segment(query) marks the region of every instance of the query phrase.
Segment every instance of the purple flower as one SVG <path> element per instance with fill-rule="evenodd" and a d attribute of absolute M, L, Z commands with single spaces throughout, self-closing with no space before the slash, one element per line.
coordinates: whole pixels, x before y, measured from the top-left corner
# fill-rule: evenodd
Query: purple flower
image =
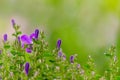
<path fill-rule="evenodd" d="M 13 28 L 15 26 L 15 22 L 13 18 L 11 21 Z"/>
<path fill-rule="evenodd" d="M 21 38 L 22 44 L 33 44 L 33 43 L 29 36 L 27 35 L 22 35 Z"/>
<path fill-rule="evenodd" d="M 57 49 L 60 49 L 61 44 L 61 40 L 59 39 L 57 42 Z"/>
<path fill-rule="evenodd" d="M 24 70 L 25 70 L 26 75 L 28 75 L 30 66 L 31 65 L 27 62 L 26 62 Z"/>
<path fill-rule="evenodd" d="M 74 55 L 70 56 L 70 62 L 73 63 L 74 63 L 74 56 L 72 56 Z"/>
<path fill-rule="evenodd" d="M 27 53 L 31 53 L 32 51 L 30 48 L 26 48 L 26 51 Z"/>
<path fill-rule="evenodd" d="M 3 38 L 4 36 L 4 42 L 8 41 L 7 40 L 7 34 L 4 34 Z"/>
<path fill-rule="evenodd" d="M 38 39 L 39 35 L 39 30 L 37 28 L 35 31 L 35 39 Z"/>
<path fill-rule="evenodd" d="M 22 35 L 21 38 L 22 48 L 24 48 L 24 45 L 27 44 L 28 46 L 26 49 L 27 54 L 28 53 L 31 53 L 32 51 L 32 45 L 30 44 L 33 44 L 32 37 L 33 39 L 33 33 L 30 37 L 27 35 Z"/>
<path fill-rule="evenodd" d="M 58 53 L 58 57 L 62 57 L 62 51 L 59 51 Z"/>
<path fill-rule="evenodd" d="M 39 30 L 37 28 L 34 33 L 30 34 L 30 39 L 33 40 L 31 39 L 36 39 L 37 40 L 39 36 Z"/>
<path fill-rule="evenodd" d="M 35 33 L 31 33 L 33 34 L 30 34 L 30 39 L 32 39 L 30 40 L 35 39 Z"/>

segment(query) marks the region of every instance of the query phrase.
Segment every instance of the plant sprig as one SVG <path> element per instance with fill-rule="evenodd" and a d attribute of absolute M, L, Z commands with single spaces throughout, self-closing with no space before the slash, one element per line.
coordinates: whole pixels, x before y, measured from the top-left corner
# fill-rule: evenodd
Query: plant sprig
<path fill-rule="evenodd" d="M 22 34 L 22 32 L 20 30 L 20 26 L 16 24 L 14 20 L 12 20 L 12 24 L 13 28 L 15 31 L 12 35 L 16 38 L 15 39 L 12 43 L 10 42 L 9 41 L 7 34 L 4 34 L 3 39 L 3 47 L 0 48 L 0 79 L 5 80 L 120 80 L 120 70 L 118 64 L 119 61 L 118 61 L 116 53 L 115 46 L 111 46 L 106 52 L 105 55 L 108 59 L 109 57 L 109 67 L 105 71 L 103 75 L 99 75 L 99 73 L 97 73 L 96 66 L 94 62 L 94 59 L 90 56 L 88 56 L 88 60 L 85 65 L 86 66 L 82 66 L 79 62 L 78 64 L 78 59 L 77 54 L 74 54 L 70 56 L 69 61 L 66 57 L 66 55 L 63 51 L 61 47 L 62 40 L 60 39 L 57 40 L 55 49 L 52 51 L 49 50 L 48 43 L 45 39 L 45 36 L 44 31 L 37 29 L 29 35 L 27 34 Z"/>

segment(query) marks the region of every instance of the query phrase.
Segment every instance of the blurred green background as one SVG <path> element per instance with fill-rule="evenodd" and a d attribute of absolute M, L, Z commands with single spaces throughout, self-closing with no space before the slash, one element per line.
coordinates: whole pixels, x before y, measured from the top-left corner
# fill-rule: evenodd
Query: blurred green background
<path fill-rule="evenodd" d="M 24 33 L 30 34 L 30 32 L 34 31 L 35 28 L 43 29 L 45 31 L 48 42 L 49 40 L 49 45 L 51 50 L 55 48 L 57 39 L 62 39 L 62 49 L 65 54 L 66 54 L 68 59 L 70 55 L 74 54 L 78 54 L 78 61 L 82 64 L 84 65 L 86 63 L 88 55 L 90 55 L 94 58 L 98 72 L 102 72 L 105 66 L 107 66 L 107 61 L 103 53 L 105 52 L 107 48 L 111 46 L 113 44 L 117 45 L 117 51 L 119 54 L 120 44 L 120 29 L 119 25 L 120 17 L 120 0 L 0 0 L 0 35 L 2 39 L 3 32 L 4 33 L 8 33 L 10 36 L 12 32 L 13 34 L 13 29 L 12 29 L 10 21 L 11 19 L 15 19 L 16 23 L 20 25 L 23 32 Z M 10 39 L 12 39 L 11 36 Z"/>

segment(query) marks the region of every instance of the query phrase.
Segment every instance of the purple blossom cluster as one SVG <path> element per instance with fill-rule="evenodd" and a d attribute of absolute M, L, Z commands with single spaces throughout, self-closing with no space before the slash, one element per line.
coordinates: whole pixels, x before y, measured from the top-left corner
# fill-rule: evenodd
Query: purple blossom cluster
<path fill-rule="evenodd" d="M 25 49 L 27 53 L 32 53 L 32 49 L 33 39 L 38 40 L 39 36 L 39 29 L 35 29 L 35 31 L 29 35 L 25 34 L 22 34 L 20 37 L 19 35 L 17 40 L 19 41 L 17 42 L 21 44 L 21 48 L 25 48 L 25 46 L 26 45 L 29 47 L 26 47 L 26 49 Z M 26 75 L 28 75 L 29 71 L 30 64 L 28 63 L 30 62 L 26 62 L 24 70 L 25 70 Z M 6 35 L 5 33 L 3 37 L 5 43 L 6 41 L 7 43 L 8 37 L 7 33 Z M 16 28 L 16 24 L 14 19 L 12 19 L 11 22 L 13 27 Z M 2 52 L 2 50 L 0 50 L 0 55 Z"/>
<path fill-rule="evenodd" d="M 25 45 L 32 45 L 33 43 L 33 39 L 38 40 L 39 36 L 39 30 L 37 28 L 34 33 L 33 31 L 32 35 L 31 33 L 30 36 L 25 34 L 21 35 L 21 38 L 19 39 L 19 43 L 21 39 L 21 44 L 23 45 L 21 45 L 23 49 Z M 29 53 L 33 52 L 32 51 L 32 46 L 30 46 L 26 48 L 26 52 Z"/>
<path fill-rule="evenodd" d="M 24 48 L 25 48 L 25 44 L 26 45 L 28 45 L 28 47 L 26 47 L 26 49 L 25 49 L 27 53 L 32 53 L 32 46 L 31 46 L 33 43 L 33 39 L 36 40 L 38 40 L 39 36 L 39 29 L 35 29 L 35 31 L 29 35 L 25 34 L 23 34 L 20 36 L 18 36 L 18 43 L 21 43 L 21 47 Z M 62 57 L 64 61 L 65 59 L 66 61 L 66 56 L 64 55 L 63 54 L 61 50 L 60 51 L 61 46 L 61 42 L 62 42 L 60 38 L 57 42 L 58 56 L 58 57 Z M 28 75 L 30 65 L 29 62 L 26 62 L 24 70 L 25 70 L 26 75 Z M 12 19 L 11 21 L 12 23 L 12 25 L 14 28 L 16 24 L 14 19 Z M 8 41 L 7 40 L 7 34 L 4 34 L 4 42 Z M 72 55 L 70 58 L 70 62 L 73 63 L 74 58 Z"/>

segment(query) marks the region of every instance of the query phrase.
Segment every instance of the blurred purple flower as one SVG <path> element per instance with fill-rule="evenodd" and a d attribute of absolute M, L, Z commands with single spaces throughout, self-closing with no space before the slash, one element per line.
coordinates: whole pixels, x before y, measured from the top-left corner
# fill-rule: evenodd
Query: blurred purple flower
<path fill-rule="evenodd" d="M 30 40 L 35 39 L 35 33 L 31 33 L 33 34 L 30 34 L 30 39 L 32 39 Z"/>
<path fill-rule="evenodd" d="M 61 44 L 61 40 L 59 39 L 57 42 L 57 48 L 60 49 Z"/>
<path fill-rule="evenodd" d="M 13 18 L 11 21 L 13 28 L 15 26 L 15 22 Z"/>
<path fill-rule="evenodd" d="M 28 75 L 30 66 L 31 65 L 27 62 L 26 62 L 24 70 L 25 70 L 26 75 Z"/>
<path fill-rule="evenodd" d="M 37 40 L 39 36 L 39 30 L 37 28 L 34 33 L 30 34 L 30 39 L 33 40 L 31 39 L 36 39 Z"/>
<path fill-rule="evenodd" d="M 59 51 L 58 53 L 58 57 L 62 57 L 62 51 Z"/>
<path fill-rule="evenodd" d="M 74 56 L 72 56 L 74 55 L 70 56 L 70 62 L 73 63 L 74 63 Z"/>
<path fill-rule="evenodd" d="M 35 39 L 38 39 L 39 35 L 39 30 L 37 28 L 35 31 Z"/>
<path fill-rule="evenodd" d="M 27 35 L 22 35 L 21 38 L 22 44 L 33 44 L 33 43 L 29 36 Z"/>
<path fill-rule="evenodd" d="M 4 37 L 4 42 L 8 41 L 7 40 L 7 34 L 4 34 L 3 39 Z"/>
<path fill-rule="evenodd" d="M 30 48 L 26 48 L 26 51 L 27 53 L 31 53 L 32 51 Z"/>

